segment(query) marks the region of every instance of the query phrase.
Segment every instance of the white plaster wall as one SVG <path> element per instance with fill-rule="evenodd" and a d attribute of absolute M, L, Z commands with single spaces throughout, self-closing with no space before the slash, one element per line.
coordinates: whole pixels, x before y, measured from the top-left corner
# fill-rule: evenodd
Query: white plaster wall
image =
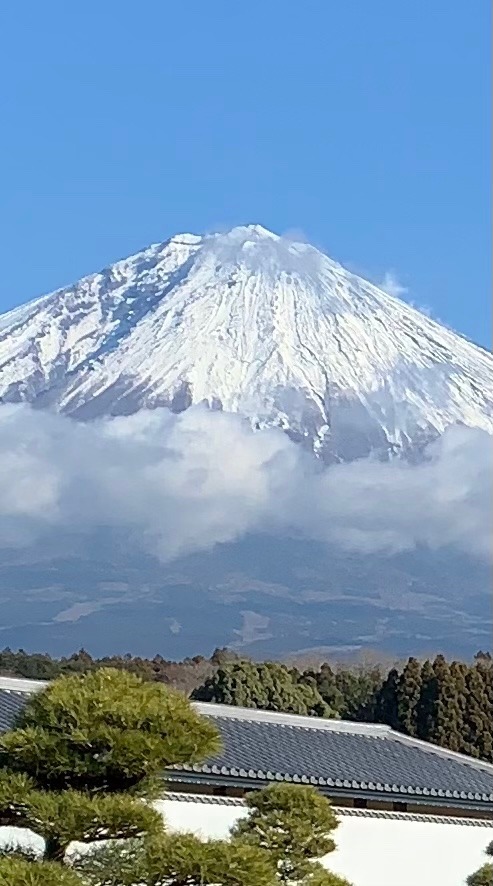
<path fill-rule="evenodd" d="M 31 849 L 36 852 L 41 852 L 45 842 L 36 834 L 26 829 L 20 828 L 0 827 L 0 847 L 11 846 L 15 846 L 19 845 L 27 849 Z"/>
<path fill-rule="evenodd" d="M 345 817 L 341 817 L 341 823 L 336 836 L 338 849 L 327 858 L 327 866 L 337 873 L 343 874 L 356 886 L 464 886 L 466 877 L 486 861 L 484 851 L 493 836 L 493 830 L 481 827 L 461 826 L 455 824 Z"/>
<path fill-rule="evenodd" d="M 163 815 L 168 828 L 180 831 L 190 831 L 205 837 L 223 838 L 227 836 L 233 824 L 248 813 L 246 808 L 241 806 L 221 805 L 217 803 L 198 803 L 166 799 L 155 804 L 156 807 Z"/>
<path fill-rule="evenodd" d="M 354 886 L 464 886 L 466 877 L 486 861 L 484 850 L 493 837 L 493 821 L 491 830 L 486 827 L 395 819 L 341 816 L 339 828 L 336 833 L 337 850 L 325 859 L 325 864 L 334 872 L 347 877 Z M 246 812 L 240 807 L 165 800 L 158 804 L 170 829 L 200 833 L 204 836 L 217 837 L 226 836 L 230 827 Z"/>
<path fill-rule="evenodd" d="M 336 833 L 337 850 L 326 858 L 327 867 L 349 879 L 353 886 L 465 886 L 466 877 L 486 861 L 484 850 L 493 837 L 493 827 L 486 827 L 396 819 L 341 816 L 339 828 Z M 169 799 L 156 804 L 171 830 L 195 832 L 205 837 L 226 837 L 231 827 L 246 812 L 242 807 L 216 804 L 187 802 Z M 18 829 L 0 828 L 0 844 L 18 841 L 39 849 L 43 843 L 34 834 Z"/>

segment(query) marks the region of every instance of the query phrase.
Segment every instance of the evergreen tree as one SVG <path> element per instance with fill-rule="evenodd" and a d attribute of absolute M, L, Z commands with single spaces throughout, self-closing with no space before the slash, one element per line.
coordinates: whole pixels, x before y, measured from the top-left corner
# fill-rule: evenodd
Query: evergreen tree
<path fill-rule="evenodd" d="M 474 657 L 475 662 L 486 662 L 490 664 L 490 666 L 493 661 L 493 657 L 489 651 L 478 650 Z"/>
<path fill-rule="evenodd" d="M 81 648 L 78 652 L 71 655 L 68 659 L 62 658 L 60 663 L 62 671 L 68 673 L 84 673 L 92 669 L 96 666 L 96 663 L 91 656 L 85 649 Z"/>
<path fill-rule="evenodd" d="M 0 652 L 0 673 L 3 673 L 15 675 L 30 679 L 48 680 L 53 679 L 60 674 L 60 664 L 52 659 L 48 655 L 34 654 L 29 654 L 21 650 L 14 652 L 8 648 Z"/>
<path fill-rule="evenodd" d="M 302 673 L 300 678 L 301 682 L 313 683 L 317 688 L 323 700 L 336 715 L 342 716 L 345 706 L 343 695 L 337 685 L 336 679 L 336 675 L 328 663 L 323 663 L 319 671 L 313 670 L 307 670 Z"/>
<path fill-rule="evenodd" d="M 222 666 L 228 662 L 245 660 L 239 655 L 226 647 L 216 647 L 211 656 L 210 659 L 211 664 L 215 666 Z"/>
<path fill-rule="evenodd" d="M 338 825 L 338 821 L 328 800 L 312 787 L 288 784 L 274 784 L 262 790 L 248 794 L 246 800 L 249 813 L 245 819 L 240 820 L 232 830 L 233 842 L 240 842 L 263 849 L 276 864 L 277 882 L 294 886 L 344 886 L 345 881 L 327 872 L 316 861 L 336 848 L 332 835 Z"/>
<path fill-rule="evenodd" d="M 493 886 L 493 862 L 488 862 L 467 878 L 467 886 Z M 486 850 L 486 855 L 493 857 L 493 842 L 489 844 Z"/>
<path fill-rule="evenodd" d="M 291 886 L 347 886 L 345 882 L 310 861 L 310 853 L 324 854 L 334 846 L 329 833 L 338 824 L 327 800 L 309 788 L 277 785 L 255 795 L 249 806 L 262 814 L 253 824 L 266 823 L 270 842 L 263 846 L 246 831 L 229 841 L 203 841 L 193 835 L 165 834 L 161 817 L 148 803 L 152 778 L 174 763 L 198 761 L 218 751 L 219 743 L 214 725 L 197 715 L 183 696 L 124 671 L 101 669 L 76 676 L 62 677 L 30 700 L 14 729 L 0 739 L 0 825 L 28 828 L 45 838 L 45 849 L 41 858 L 28 857 L 29 853 L 11 852 L 0 858 L 0 886 L 31 886 L 133 886 L 137 882 L 150 886 L 275 886 L 275 882 L 284 882 L 287 869 L 297 876 Z M 286 859 L 267 850 L 275 844 L 275 802 L 279 803 L 276 822 L 283 828 Z M 74 841 L 86 843 L 86 851 L 67 868 L 67 847 Z"/>
<path fill-rule="evenodd" d="M 327 871 L 314 859 L 332 849 L 334 845 L 330 835 L 337 823 L 329 803 L 312 788 L 290 785 L 274 785 L 248 796 L 249 816 L 234 827 L 231 841 L 217 840 L 202 841 L 193 834 L 178 834 L 147 840 L 127 842 L 125 852 L 116 844 L 109 844 L 77 859 L 75 866 L 89 886 L 132 886 L 136 883 L 155 886 L 265 886 L 288 883 L 292 886 L 351 886 L 347 881 Z"/>
<path fill-rule="evenodd" d="M 453 751 L 464 751 L 464 729 L 465 715 L 467 700 L 467 690 L 466 677 L 468 669 L 467 665 L 460 661 L 453 661 L 450 665 L 450 682 L 449 697 L 454 700 L 449 706 L 447 714 L 450 720 L 451 729 L 448 736 L 444 735 L 444 739 L 442 742 L 442 747 L 446 747 Z"/>
<path fill-rule="evenodd" d="M 89 854 L 79 856 L 75 863 L 76 870 L 83 876 L 83 882 L 89 886 L 134 886 L 138 883 L 149 886 L 230 886 L 275 886 L 275 866 L 266 852 L 256 847 L 219 840 L 203 841 L 193 834 L 173 834 L 154 839 L 135 841 L 124 853 L 120 846 L 110 844 Z"/>
<path fill-rule="evenodd" d="M 51 684 L 44 691 L 31 696 L 14 729 L 0 737 L 0 766 L 29 777 L 40 787 L 52 790 L 81 789 L 85 791 L 115 793 L 138 787 L 173 764 L 198 761 L 216 752 L 220 746 L 217 731 L 210 721 L 199 716 L 183 696 L 157 683 L 145 682 L 134 675 L 113 669 L 100 669 L 81 676 L 62 677 Z"/>
<path fill-rule="evenodd" d="M 418 660 L 414 657 L 410 657 L 401 674 L 397 688 L 397 716 L 399 729 L 411 736 L 417 736 L 418 726 L 418 708 L 421 696 L 422 687 L 421 678 L 421 666 Z"/>
<path fill-rule="evenodd" d="M 487 863 L 467 878 L 467 886 L 493 886 L 493 863 Z"/>
<path fill-rule="evenodd" d="M 438 692 L 437 677 L 434 669 L 430 661 L 426 660 L 422 665 L 421 670 L 421 687 L 420 696 L 417 708 L 417 735 L 420 739 L 429 740 L 434 728 L 435 722 Z"/>
<path fill-rule="evenodd" d="M 305 715 L 331 716 L 332 712 L 321 696 L 316 686 L 309 682 L 297 682 L 296 677 L 286 666 L 275 662 L 257 663 L 249 661 L 239 661 L 225 664 L 206 680 L 203 685 L 192 693 L 192 697 L 199 700 L 274 711 L 282 711 Z"/>
<path fill-rule="evenodd" d="M 81 881 L 75 872 L 55 863 L 34 861 L 34 863 L 18 857 L 13 857 L 0 859 L 0 886 L 82 886 Z"/>
<path fill-rule="evenodd" d="M 162 818 L 141 798 L 149 794 L 151 781 L 172 764 L 199 761 L 216 752 L 220 743 L 215 727 L 195 712 L 185 698 L 156 683 L 146 683 L 130 673 L 103 669 L 80 676 L 61 677 L 45 690 L 31 697 L 15 728 L 0 737 L 0 825 L 30 828 L 44 838 L 44 859 L 64 863 L 67 846 L 73 841 L 89 843 L 110 838 L 129 839 L 162 831 Z"/>
<path fill-rule="evenodd" d="M 485 672 L 479 667 L 475 665 L 470 668 L 465 676 L 466 692 L 466 701 L 464 713 L 464 750 L 472 756 L 484 759 L 492 759 L 492 727 L 493 711 L 491 706 Z"/>
<path fill-rule="evenodd" d="M 491 656 L 489 659 L 478 660 L 475 666 L 479 672 L 481 676 L 484 688 L 484 698 L 486 705 L 485 713 L 490 725 L 490 728 L 484 723 L 483 740 L 481 750 L 481 757 L 493 763 L 493 668 Z"/>
<path fill-rule="evenodd" d="M 388 725 L 392 728 L 397 729 L 399 725 L 398 699 L 399 674 L 396 668 L 392 668 L 376 693 L 375 708 L 375 722 L 384 723 Z"/>
<path fill-rule="evenodd" d="M 343 699 L 343 704 L 339 710 L 341 717 L 352 721 L 371 722 L 375 720 L 375 708 L 377 695 L 382 685 L 382 675 L 379 668 L 364 668 L 345 670 L 341 669 L 336 672 L 335 679 L 337 689 Z"/>
<path fill-rule="evenodd" d="M 455 692 L 454 687 L 451 683 L 449 666 L 442 655 L 437 655 L 433 663 L 431 682 L 433 689 L 433 710 L 426 733 L 420 736 L 442 746 L 448 741 L 449 727 L 448 719 L 452 714 L 451 710 L 455 700 Z M 450 727 L 454 735 L 455 744 L 455 732 L 456 719 L 455 714 L 450 722 Z"/>
<path fill-rule="evenodd" d="M 489 710 L 493 712 L 493 667 L 489 666 L 488 668 L 479 670 L 483 670 L 483 677 L 489 705 Z M 493 715 L 492 717 L 492 723 L 493 721 Z"/>

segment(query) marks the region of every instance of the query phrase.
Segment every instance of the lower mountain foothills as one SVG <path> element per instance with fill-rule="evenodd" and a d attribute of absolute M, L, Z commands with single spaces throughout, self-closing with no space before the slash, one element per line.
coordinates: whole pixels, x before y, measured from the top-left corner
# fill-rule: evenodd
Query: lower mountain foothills
<path fill-rule="evenodd" d="M 189 696 L 195 700 L 304 715 L 338 718 L 351 721 L 384 723 L 403 733 L 473 757 L 493 762 L 493 659 L 489 652 L 479 651 L 471 662 L 448 660 L 442 655 L 423 660 L 413 657 L 392 667 L 378 662 L 354 664 L 325 663 L 308 667 L 304 663 L 260 662 L 241 657 L 227 649 L 216 649 L 210 658 L 197 656 L 178 662 L 167 660 L 158 655 L 151 659 L 128 655 L 93 658 L 85 649 L 65 658 L 5 649 L 0 653 L 0 674 L 49 681 L 63 675 L 81 674 L 109 667 L 131 672 L 145 680 L 163 683 Z"/>

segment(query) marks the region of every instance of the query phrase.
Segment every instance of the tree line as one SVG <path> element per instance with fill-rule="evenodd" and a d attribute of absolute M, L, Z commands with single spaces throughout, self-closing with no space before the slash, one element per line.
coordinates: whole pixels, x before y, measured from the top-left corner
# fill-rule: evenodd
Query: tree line
<path fill-rule="evenodd" d="M 488 761 L 493 761 L 493 663 L 489 654 L 479 654 L 472 664 L 456 661 L 448 662 L 442 655 L 422 662 L 412 656 L 401 669 L 393 668 L 384 673 L 377 667 L 352 670 L 336 669 L 325 663 L 320 668 L 302 671 L 276 663 L 228 662 L 219 667 L 192 693 L 192 697 L 199 700 L 316 716 L 337 717 L 354 721 L 382 723 L 411 736 Z"/>
<path fill-rule="evenodd" d="M 159 656 L 150 659 L 128 656 L 93 659 L 84 649 L 67 658 L 54 659 L 46 655 L 32 655 L 7 649 L 0 653 L 0 672 L 37 679 L 52 679 L 63 674 L 84 673 L 108 666 L 129 671 L 146 680 L 164 683 L 179 689 L 197 700 L 306 715 L 339 718 L 355 721 L 384 723 L 404 733 L 477 758 L 493 762 L 493 662 L 490 652 L 479 652 L 472 663 L 449 661 L 442 655 L 423 661 L 411 656 L 403 666 L 386 669 L 379 665 L 344 667 L 324 663 L 320 667 L 303 669 L 278 662 L 253 662 L 225 649 L 217 649 L 209 659 L 199 656 L 179 662 L 170 662 Z"/>

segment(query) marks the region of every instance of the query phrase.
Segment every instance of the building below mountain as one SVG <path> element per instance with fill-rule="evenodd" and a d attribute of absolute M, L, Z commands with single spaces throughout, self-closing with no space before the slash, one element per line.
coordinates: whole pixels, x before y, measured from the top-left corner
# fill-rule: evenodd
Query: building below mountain
<path fill-rule="evenodd" d="M 399 734 L 387 726 L 308 717 L 204 703 L 194 703 L 200 713 L 213 719 L 221 734 L 223 746 L 222 754 L 202 765 L 177 767 L 166 773 L 168 792 L 158 804 L 171 829 L 195 831 L 207 836 L 225 836 L 232 824 L 244 814 L 244 797 L 248 791 L 278 781 L 315 785 L 332 800 L 340 819 L 336 851 L 330 855 L 330 868 L 358 886 L 461 886 L 470 872 L 481 864 L 483 851 L 493 835 L 493 765 Z M 42 682 L 0 677 L 0 730 L 8 730 L 28 695 L 46 685 Z M 12 839 L 13 833 L 0 828 L 0 837 Z"/>

